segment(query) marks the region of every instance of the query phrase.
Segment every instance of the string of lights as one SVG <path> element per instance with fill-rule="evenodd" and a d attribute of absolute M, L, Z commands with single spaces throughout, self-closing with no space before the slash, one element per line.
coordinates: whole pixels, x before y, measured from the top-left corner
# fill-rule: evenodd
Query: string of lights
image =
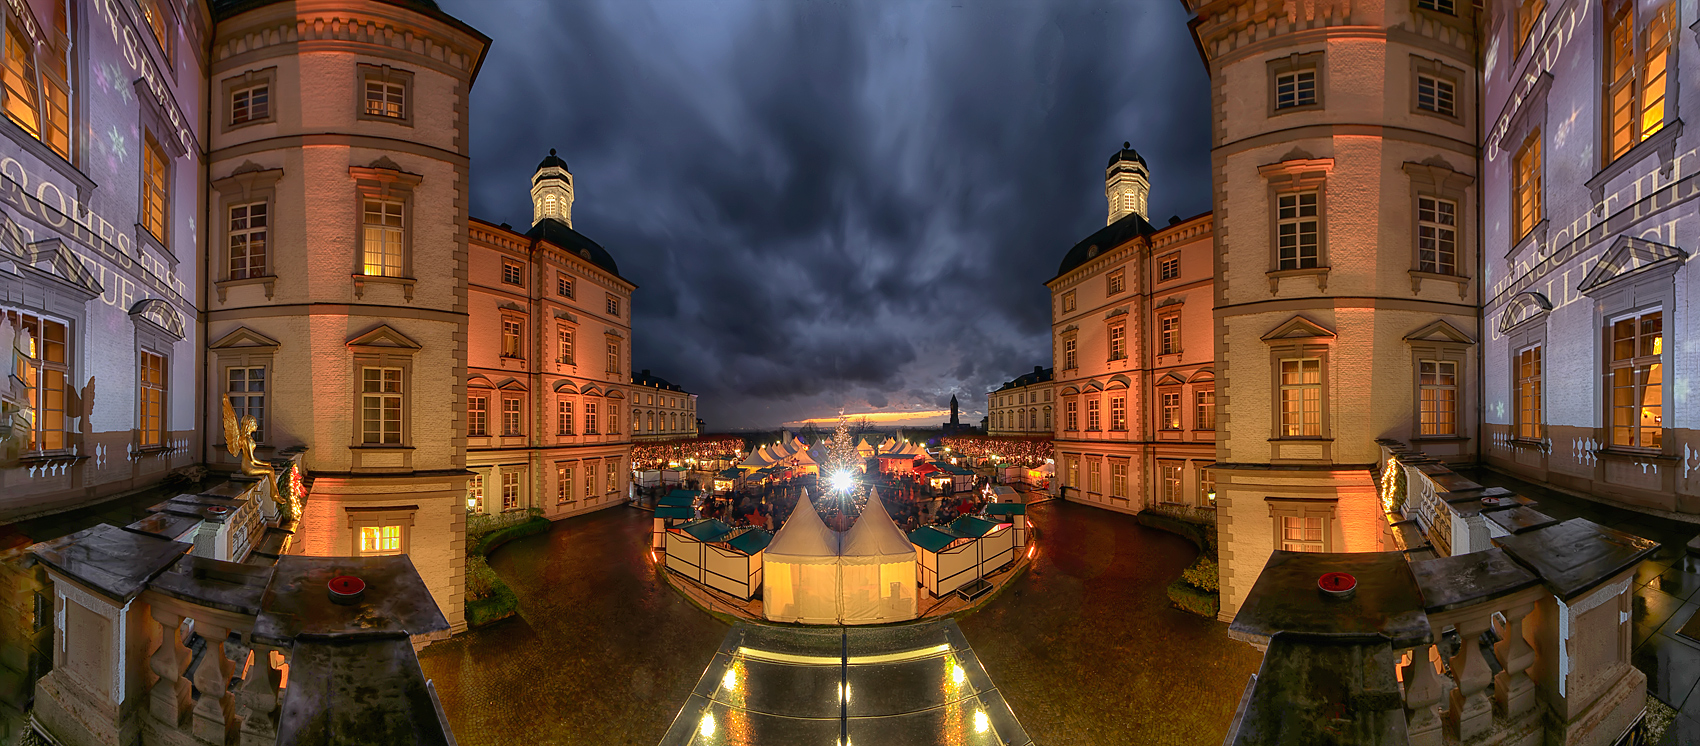
<path fill-rule="evenodd" d="M 743 438 L 734 436 L 708 436 L 693 439 L 650 443 L 634 444 L 632 451 L 632 464 L 639 470 L 655 469 L 675 464 L 683 465 L 693 461 L 698 463 L 709 462 L 728 457 L 736 459 L 744 444 Z"/>
<path fill-rule="evenodd" d="M 1032 468 L 1040 466 L 1054 459 L 1052 441 L 1047 439 L 981 436 L 947 436 L 941 442 L 951 453 L 973 458 L 991 458 L 999 462 Z"/>

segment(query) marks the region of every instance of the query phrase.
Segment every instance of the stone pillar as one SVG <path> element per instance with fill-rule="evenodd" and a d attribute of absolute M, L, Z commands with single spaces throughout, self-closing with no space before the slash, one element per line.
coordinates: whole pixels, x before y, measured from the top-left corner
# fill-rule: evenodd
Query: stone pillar
<path fill-rule="evenodd" d="M 1533 609 L 1533 604 L 1527 604 L 1504 611 L 1506 621 L 1503 639 L 1495 644 L 1494 650 L 1503 670 L 1495 676 L 1495 699 L 1507 717 L 1516 718 L 1531 710 L 1536 704 L 1535 684 L 1527 672 L 1535 660 L 1535 652 L 1523 636 L 1523 620 Z"/>
<path fill-rule="evenodd" d="M 1432 658 L 1436 649 L 1431 645 L 1424 645 L 1412 650 L 1412 663 L 1405 668 L 1403 676 L 1405 688 L 1406 705 L 1409 710 L 1407 733 L 1410 746 L 1440 746 L 1442 742 L 1442 721 L 1437 709 L 1447 688 L 1436 672 L 1435 662 Z"/>
<path fill-rule="evenodd" d="M 235 726 L 234 698 L 229 691 L 229 684 L 234 672 L 234 663 L 226 658 L 224 646 L 230 630 L 197 619 L 196 629 L 207 644 L 194 676 L 194 683 L 201 695 L 195 704 L 193 711 L 193 734 L 198 738 L 218 744 L 228 743 L 228 738 Z"/>
<path fill-rule="evenodd" d="M 238 699 L 243 709 L 241 727 L 241 746 L 274 746 L 277 740 L 276 724 L 280 702 L 279 688 L 282 678 L 282 669 L 274 664 L 274 660 L 281 660 L 284 655 L 282 651 L 256 644 L 252 651 L 254 659 Z"/>
<path fill-rule="evenodd" d="M 1447 720 L 1456 726 L 1459 741 L 1468 742 L 1490 731 L 1493 725 L 1493 712 L 1492 699 L 1486 690 L 1492 679 L 1491 672 L 1484 659 L 1480 648 L 1480 635 L 1491 627 L 1491 615 L 1461 619 L 1455 627 L 1462 640 L 1459 650 L 1450 662 L 1458 687 L 1451 694 Z"/>
<path fill-rule="evenodd" d="M 186 720 L 191 704 L 191 684 L 183 675 L 191 661 L 191 651 L 182 644 L 179 635 L 184 617 L 159 606 L 152 606 L 151 617 L 161 625 L 161 641 L 150 659 L 150 669 L 159 678 L 151 688 L 149 705 L 151 714 L 161 722 L 179 728 L 186 726 Z"/>

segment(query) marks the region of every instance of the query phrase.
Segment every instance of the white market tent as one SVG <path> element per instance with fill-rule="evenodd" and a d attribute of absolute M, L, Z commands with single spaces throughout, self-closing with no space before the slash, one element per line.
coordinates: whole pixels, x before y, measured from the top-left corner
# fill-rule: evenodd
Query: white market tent
<path fill-rule="evenodd" d="M 873 494 L 853 529 L 841 536 L 823 523 L 805 492 L 790 518 L 783 524 L 763 553 L 763 586 L 764 614 L 768 620 L 809 624 L 865 624 L 901 621 L 916 618 L 918 611 L 915 550 Z"/>
<path fill-rule="evenodd" d="M 843 537 L 840 551 L 841 577 L 844 622 L 848 624 L 902 621 L 914 618 L 918 615 L 915 548 L 889 516 L 876 492 L 871 491 L 867 503 L 854 526 Z"/>
<path fill-rule="evenodd" d="M 838 587 L 838 534 L 825 525 L 814 508 L 805 490 L 792 514 L 778 530 L 764 552 L 763 604 L 765 617 L 774 621 L 821 624 L 836 624 L 839 620 Z"/>

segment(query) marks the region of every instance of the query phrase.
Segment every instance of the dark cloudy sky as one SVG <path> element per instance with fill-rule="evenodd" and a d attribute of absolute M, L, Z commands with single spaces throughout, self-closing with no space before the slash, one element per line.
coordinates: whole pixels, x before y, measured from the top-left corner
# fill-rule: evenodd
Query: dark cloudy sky
<path fill-rule="evenodd" d="M 1133 142 L 1152 166 L 1152 222 L 1208 210 L 1208 81 L 1176 0 L 440 0 L 442 6 L 495 40 L 472 93 L 473 216 L 523 226 L 530 224 L 529 175 L 550 147 L 559 149 L 575 176 L 574 227 L 612 251 L 624 276 L 636 283 L 633 363 L 701 395 L 699 409 L 710 430 L 768 426 L 846 411 L 938 409 L 957 393 L 967 420 L 978 423 L 986 391 L 1037 365 L 1050 365 L 1047 281 L 1068 248 L 1104 224 L 1103 168 L 1124 140 Z"/>

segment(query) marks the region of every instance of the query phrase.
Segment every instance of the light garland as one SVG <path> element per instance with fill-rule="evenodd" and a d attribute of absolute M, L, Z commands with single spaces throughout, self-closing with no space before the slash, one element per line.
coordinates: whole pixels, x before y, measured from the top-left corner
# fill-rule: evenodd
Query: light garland
<path fill-rule="evenodd" d="M 1035 468 L 1051 461 L 1055 457 L 1051 439 L 980 436 L 948 436 L 941 441 L 952 453 L 969 457 L 988 458 L 1011 465 Z"/>

